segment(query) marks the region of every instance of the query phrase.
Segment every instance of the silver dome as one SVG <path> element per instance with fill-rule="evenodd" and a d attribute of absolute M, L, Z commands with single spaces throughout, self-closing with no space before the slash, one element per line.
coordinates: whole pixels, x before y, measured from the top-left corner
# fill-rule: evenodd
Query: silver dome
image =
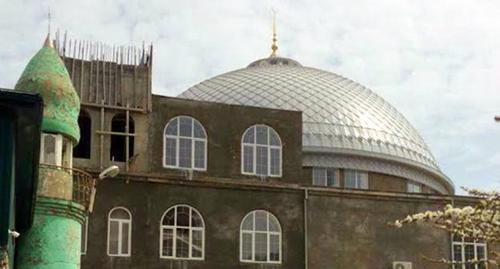
<path fill-rule="evenodd" d="M 184 98 L 232 104 L 303 111 L 303 148 L 305 153 L 341 153 L 399 162 L 423 169 L 446 182 L 444 185 L 446 190 L 453 192 L 453 185 L 440 170 L 430 150 L 415 128 L 390 104 L 369 89 L 351 80 L 330 72 L 303 66 L 291 59 L 276 57 L 271 57 L 253 62 L 248 67 L 223 74 L 204 81 L 183 92 L 179 97 Z"/>

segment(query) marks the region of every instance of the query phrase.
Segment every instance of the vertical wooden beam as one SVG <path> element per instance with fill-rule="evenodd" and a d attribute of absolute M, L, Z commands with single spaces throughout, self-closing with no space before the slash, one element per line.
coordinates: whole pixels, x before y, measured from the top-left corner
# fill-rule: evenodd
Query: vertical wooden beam
<path fill-rule="evenodd" d="M 100 170 L 102 170 L 104 165 L 104 134 L 102 133 L 100 133 Z M 100 130 L 103 131 L 104 129 L 105 123 L 104 125 L 105 115 L 105 110 L 103 102 L 101 102 L 100 117 Z"/>
<path fill-rule="evenodd" d="M 147 111 L 150 112 L 152 111 L 152 74 L 153 54 L 153 44 L 150 45 L 149 57 L 147 65 L 148 73 L 147 71 L 148 76 L 147 80 L 148 86 L 147 85 L 148 89 L 148 102 Z"/>
<path fill-rule="evenodd" d="M 96 66 L 96 83 L 95 94 L 95 98 L 94 102 L 97 104 L 101 102 L 101 99 L 99 93 L 100 84 L 99 86 L 100 64 L 100 43 L 97 43 L 96 45 L 97 49 Z"/>
<path fill-rule="evenodd" d="M 137 51 L 136 47 L 134 47 L 133 56 L 134 57 L 133 62 L 134 69 L 133 70 L 133 81 L 132 100 L 132 107 L 136 108 L 137 106 L 137 93 L 136 95 L 137 89 Z"/>
<path fill-rule="evenodd" d="M 90 103 L 92 102 L 93 82 L 93 44 L 89 42 L 89 50 L 90 64 L 89 81 L 88 94 L 87 92 L 88 97 L 87 101 Z"/>
<path fill-rule="evenodd" d="M 76 50 L 77 48 L 76 44 L 76 40 L 73 40 L 73 56 L 71 58 L 71 79 L 73 83 L 74 84 L 75 84 L 74 77 L 75 77 L 74 72 L 75 66 Z"/>
<path fill-rule="evenodd" d="M 126 132 L 125 141 L 125 155 L 126 172 L 130 171 L 129 170 L 129 155 L 130 149 L 129 145 L 130 137 L 130 131 L 129 133 L 130 127 L 129 123 L 130 124 L 129 120 L 130 116 L 129 105 L 127 102 L 126 119 L 126 123 L 125 134 Z"/>

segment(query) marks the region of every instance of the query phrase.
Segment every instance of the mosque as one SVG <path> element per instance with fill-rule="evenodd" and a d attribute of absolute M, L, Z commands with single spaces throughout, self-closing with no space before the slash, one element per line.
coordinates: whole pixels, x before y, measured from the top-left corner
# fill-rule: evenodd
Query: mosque
<path fill-rule="evenodd" d="M 458 261 L 486 256 L 487 245 L 454 238 L 448 233 L 421 224 L 396 230 L 388 226 L 388 222 L 415 212 L 437 209 L 448 203 L 463 205 L 473 202 L 472 198 L 456 196 L 454 184 L 440 169 L 431 151 L 416 129 L 390 104 L 368 88 L 338 74 L 303 65 L 297 60 L 280 56 L 274 34 L 271 55 L 252 62 L 245 67 L 210 78 L 191 87 L 175 98 L 153 94 L 152 79 L 153 47 L 110 47 L 97 43 L 71 41 L 56 35 L 55 39 L 48 39 L 43 49 L 58 55 L 36 65 L 30 64 L 28 70 L 44 67 L 46 61 L 62 61 L 67 71 L 65 78 L 71 81 L 70 94 L 45 94 L 67 117 L 55 115 L 54 130 L 45 119 L 41 147 L 41 163 L 74 171 L 85 171 L 94 177 L 111 164 L 121 168 L 117 177 L 98 181 L 92 197 L 85 200 L 85 207 L 65 216 L 81 224 L 81 235 L 67 246 L 72 265 L 67 267 L 25 267 L 33 268 L 94 268 L 171 268 L 176 269 L 283 268 L 289 269 L 364 268 L 371 269 L 450 268 L 445 265 L 430 262 L 422 257 L 446 258 Z M 44 190 L 37 195 L 69 200 L 76 198 L 58 188 L 65 183 L 61 180 L 43 184 Z M 37 87 L 19 82 L 15 89 L 37 91 Z M 466 268 L 482 269 L 481 264 Z M 75 253 L 74 244 L 78 244 L 78 258 Z M 52 175 L 45 172 L 41 175 L 49 179 Z"/>

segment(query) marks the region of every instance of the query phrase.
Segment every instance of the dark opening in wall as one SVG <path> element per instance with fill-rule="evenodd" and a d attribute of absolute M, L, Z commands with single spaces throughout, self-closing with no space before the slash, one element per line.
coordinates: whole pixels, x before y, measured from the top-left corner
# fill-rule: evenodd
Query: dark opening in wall
<path fill-rule="evenodd" d="M 91 118 L 89 114 L 85 111 L 81 109 L 78 120 L 78 124 L 80 129 L 81 138 L 77 146 L 73 150 L 73 157 L 78 158 L 90 159 L 91 153 Z"/>
<path fill-rule="evenodd" d="M 113 161 L 117 161 L 122 162 L 126 161 L 126 117 L 124 113 L 121 113 L 114 116 L 112 120 L 111 127 L 111 131 L 114 132 L 123 133 L 121 134 L 111 135 L 111 139 L 110 158 Z M 134 136 L 129 136 L 129 151 L 128 158 L 132 157 L 134 154 Z M 134 134 L 135 130 L 133 118 L 129 116 L 129 129 L 128 134 Z"/>

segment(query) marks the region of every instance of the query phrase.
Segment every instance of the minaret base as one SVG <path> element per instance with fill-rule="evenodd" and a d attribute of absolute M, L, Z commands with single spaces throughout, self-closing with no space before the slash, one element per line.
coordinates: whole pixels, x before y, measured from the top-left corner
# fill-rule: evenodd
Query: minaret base
<path fill-rule="evenodd" d="M 76 269 L 80 268 L 81 243 L 81 225 L 85 217 L 85 212 L 82 206 L 73 202 L 64 200 L 41 197 L 37 197 L 33 226 L 26 234 L 21 235 L 16 260 L 16 268 L 23 269 Z"/>

